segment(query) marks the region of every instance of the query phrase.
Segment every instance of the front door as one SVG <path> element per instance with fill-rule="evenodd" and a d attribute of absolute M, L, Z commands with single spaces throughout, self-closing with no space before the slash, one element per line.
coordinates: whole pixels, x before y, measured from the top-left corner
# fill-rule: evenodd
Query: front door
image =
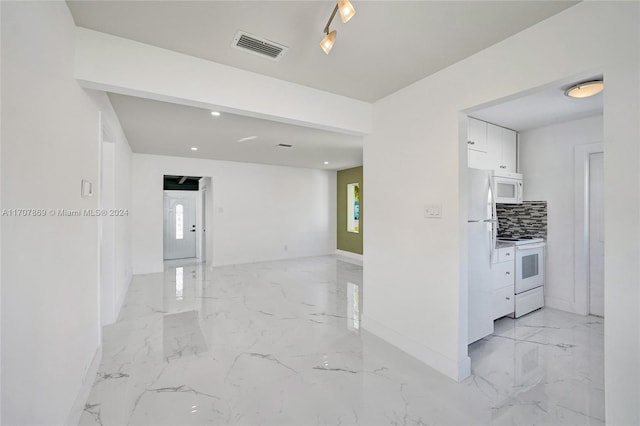
<path fill-rule="evenodd" d="M 198 193 L 194 191 L 165 191 L 164 198 L 164 260 L 174 259 L 191 258 L 196 257 L 196 196 Z"/>

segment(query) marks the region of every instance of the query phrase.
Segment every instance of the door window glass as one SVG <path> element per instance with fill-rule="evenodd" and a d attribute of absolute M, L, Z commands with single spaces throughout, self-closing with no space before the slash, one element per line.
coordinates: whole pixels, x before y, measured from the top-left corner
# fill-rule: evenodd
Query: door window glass
<path fill-rule="evenodd" d="M 176 239 L 179 240 L 183 239 L 183 228 L 184 216 L 183 207 L 181 204 L 177 204 L 175 210 L 176 235 Z"/>

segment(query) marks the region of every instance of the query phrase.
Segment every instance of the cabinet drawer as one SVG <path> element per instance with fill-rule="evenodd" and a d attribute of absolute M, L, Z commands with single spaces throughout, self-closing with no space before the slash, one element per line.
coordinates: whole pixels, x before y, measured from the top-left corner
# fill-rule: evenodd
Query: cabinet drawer
<path fill-rule="evenodd" d="M 514 277 L 515 276 L 514 269 L 515 263 L 511 261 L 493 264 L 491 265 L 492 285 L 493 290 L 500 289 L 510 285 L 512 290 L 515 282 Z"/>
<path fill-rule="evenodd" d="M 498 262 L 503 262 L 514 261 L 515 255 L 515 248 L 513 247 L 506 247 L 498 249 Z"/>
<path fill-rule="evenodd" d="M 514 312 L 514 292 L 513 287 L 507 287 L 493 292 L 493 316 L 494 320 L 510 314 Z"/>

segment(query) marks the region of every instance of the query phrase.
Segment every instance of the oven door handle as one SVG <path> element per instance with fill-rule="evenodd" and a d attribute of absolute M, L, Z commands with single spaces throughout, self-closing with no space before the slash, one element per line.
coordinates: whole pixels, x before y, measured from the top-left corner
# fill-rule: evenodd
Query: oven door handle
<path fill-rule="evenodd" d="M 520 251 L 524 250 L 528 250 L 542 248 L 546 246 L 546 243 L 539 243 L 537 244 L 527 244 L 519 246 L 516 245 L 516 250 Z"/>

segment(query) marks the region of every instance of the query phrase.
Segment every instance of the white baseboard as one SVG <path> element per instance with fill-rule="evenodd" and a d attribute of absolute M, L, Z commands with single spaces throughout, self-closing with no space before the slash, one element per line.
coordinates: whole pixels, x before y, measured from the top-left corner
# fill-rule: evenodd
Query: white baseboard
<path fill-rule="evenodd" d="M 585 311 L 585 306 L 579 306 L 575 303 L 561 299 L 549 297 L 545 297 L 545 307 L 547 307 L 563 311 L 580 315 L 585 315 L 589 314 Z"/>
<path fill-rule="evenodd" d="M 78 425 L 79 421 L 89 397 L 102 359 L 102 346 L 98 346 L 94 355 L 92 362 L 87 370 L 82 384 L 72 408 L 65 423 L 67 425 Z"/>
<path fill-rule="evenodd" d="M 356 264 L 362 266 L 363 264 L 363 255 L 350 252 L 342 250 L 336 249 L 335 254 L 342 257 L 345 261 Z"/>
<path fill-rule="evenodd" d="M 363 314 L 362 321 L 362 327 L 369 332 L 384 340 L 443 374 L 456 381 L 460 382 L 470 375 L 470 359 L 468 356 L 459 362 L 451 359 L 408 337 L 396 331 L 389 328 L 378 321 Z"/>
<path fill-rule="evenodd" d="M 115 315 L 114 322 L 116 321 L 119 316 L 127 294 L 130 288 L 131 282 L 132 284 L 133 277 L 132 273 L 128 273 L 126 278 L 127 282 L 127 283 L 121 294 L 119 299 L 116 303 L 115 311 Z"/>

